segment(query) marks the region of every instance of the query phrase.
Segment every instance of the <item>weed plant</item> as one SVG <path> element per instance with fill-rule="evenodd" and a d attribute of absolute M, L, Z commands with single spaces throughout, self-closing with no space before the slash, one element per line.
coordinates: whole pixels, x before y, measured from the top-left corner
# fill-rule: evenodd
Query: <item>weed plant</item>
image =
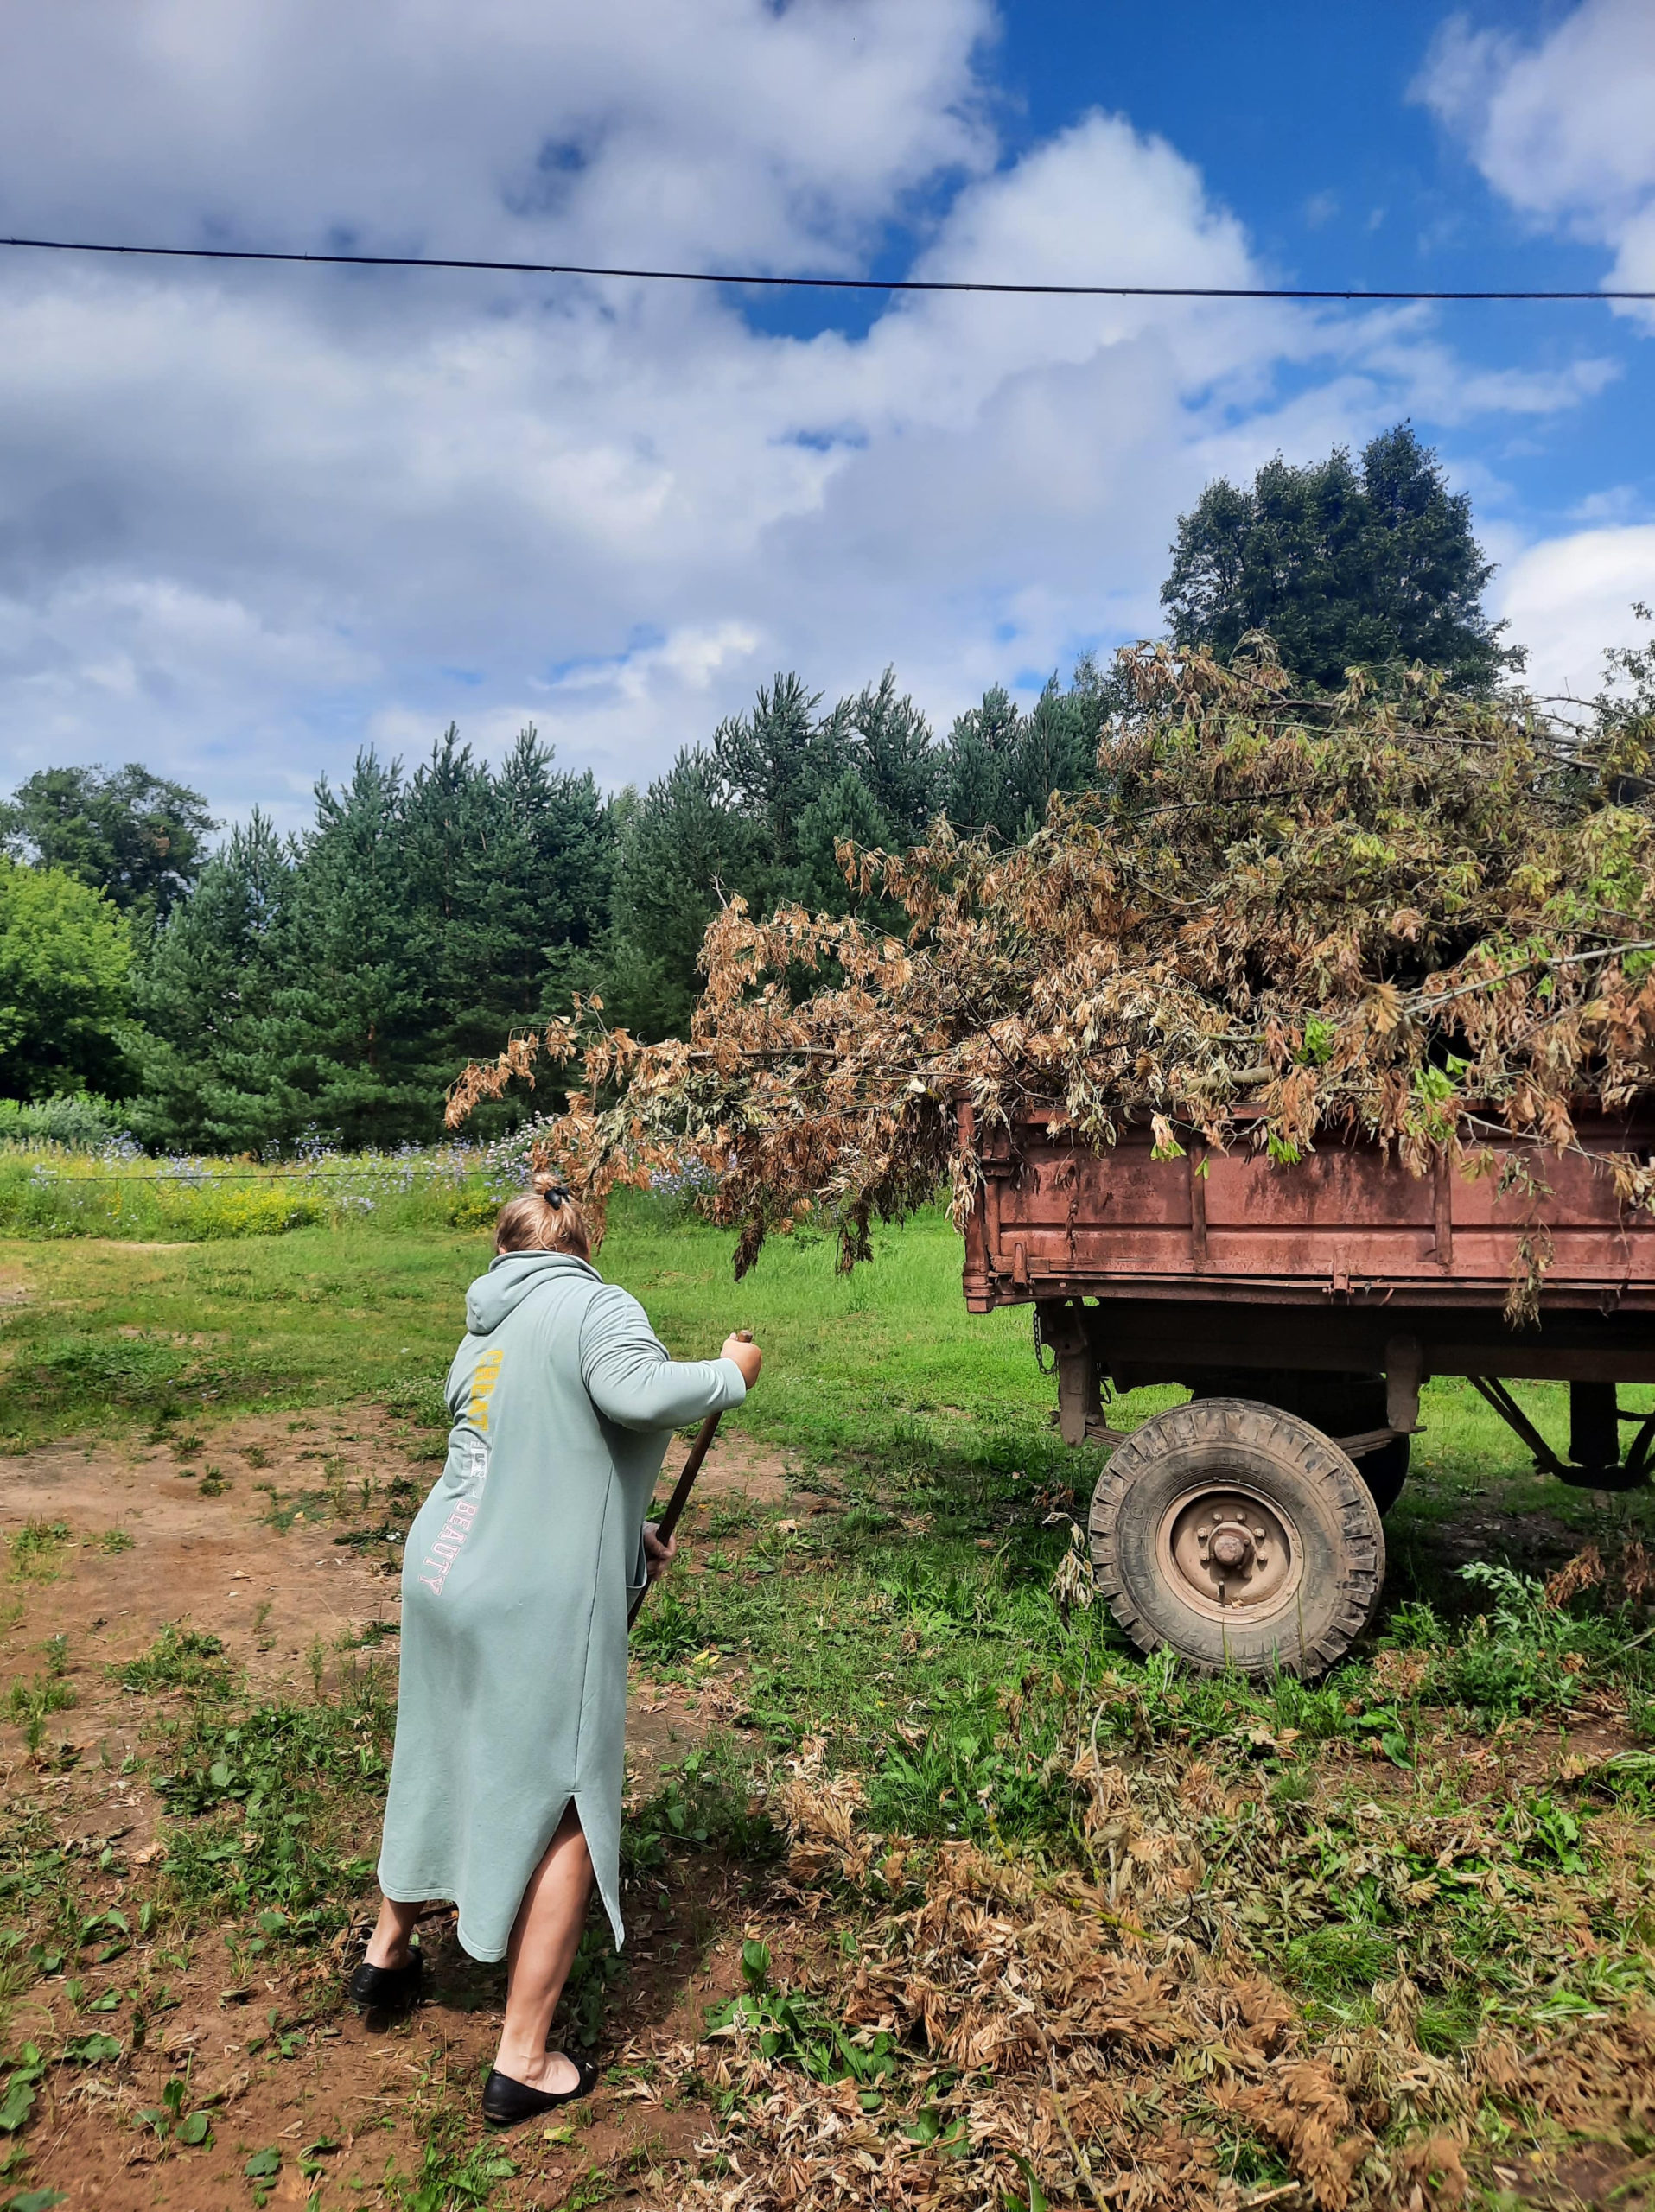
<path fill-rule="evenodd" d="M 169 1622 L 148 1653 L 110 1669 L 111 1675 L 129 1690 L 146 1694 L 185 1688 L 207 1696 L 223 1697 L 228 1694 L 232 1678 L 221 1639 L 216 1635 L 182 1629 Z"/>
<path fill-rule="evenodd" d="M 359 1855 L 364 1840 L 377 1833 L 393 1727 L 390 1680 L 378 1662 L 343 1667 L 335 1689 L 309 1702 L 238 1706 L 203 1682 L 200 1699 L 169 1738 L 156 1785 L 169 1814 L 164 1869 L 178 1906 L 188 1920 L 205 1911 L 258 1916 L 259 1938 L 293 1940 L 333 1931 L 345 1921 L 372 1862 Z"/>
<path fill-rule="evenodd" d="M 32 1516 L 9 1540 L 10 1574 L 14 1580 L 52 1580 L 59 1572 L 60 1555 L 72 1536 L 67 1523 Z"/>
<path fill-rule="evenodd" d="M 39 1754 L 42 1748 L 47 1719 L 53 1713 L 73 1708 L 79 1700 L 73 1686 L 60 1679 L 57 1672 L 50 1670 L 30 1680 L 14 1679 L 8 1692 L 7 1708 L 11 1717 L 23 1726 L 26 1747 L 32 1757 Z"/>
<path fill-rule="evenodd" d="M 387 1231 L 485 1226 L 520 1181 L 514 1169 L 483 1147 L 451 1145 L 348 1154 L 314 1147 L 295 1159 L 263 1161 L 184 1155 L 154 1160 L 122 1138 L 89 1150 L 77 1145 L 40 1141 L 6 1143 L 0 1126 L 0 1234 L 33 1237 L 94 1236 L 210 1242 L 277 1235 L 317 1224 L 336 1230 L 367 1226 Z"/>

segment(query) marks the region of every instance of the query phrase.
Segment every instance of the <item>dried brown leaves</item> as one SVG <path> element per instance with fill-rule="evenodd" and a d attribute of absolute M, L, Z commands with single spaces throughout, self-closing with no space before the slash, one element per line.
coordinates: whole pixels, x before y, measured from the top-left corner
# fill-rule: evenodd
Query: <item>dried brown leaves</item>
<path fill-rule="evenodd" d="M 964 1208 L 977 1180 L 973 1143 L 960 1144 L 958 1104 L 971 1103 L 977 1132 L 1038 1112 L 1107 1145 L 1130 1117 L 1151 1122 L 1163 1153 L 1192 1134 L 1295 1159 L 1327 1128 L 1380 1140 L 1416 1171 L 1477 1142 L 1475 1116 L 1551 1147 L 1570 1144 L 1582 1100 L 1614 1113 L 1655 1087 L 1655 813 L 1648 789 L 1572 753 L 1528 706 L 1449 698 L 1422 671 L 1395 697 L 1376 698 L 1359 682 L 1334 701 L 1295 702 L 1269 659 L 1221 668 L 1204 655 L 1145 648 L 1124 658 L 1140 705 L 1104 734 L 1098 795 L 1053 802 L 1047 822 L 1022 845 L 1001 850 L 939 826 L 907 856 L 843 849 L 854 885 L 906 910 L 907 938 L 794 908 L 759 921 L 733 899 L 707 931 L 705 986 L 688 1039 L 648 1046 L 603 1027 L 598 1001 L 466 1073 L 449 1101 L 452 1123 L 547 1060 L 580 1073 L 551 1143 L 562 1166 L 589 1196 L 694 1160 L 711 1179 L 703 1210 L 739 1232 L 738 1270 L 770 1235 L 824 1212 L 850 1263 L 866 1255 L 871 1221 L 900 1217 L 949 1180 Z M 1629 1155 L 1612 1164 L 1623 1204 L 1655 1204 L 1655 1170 Z M 1538 1243 L 1520 1255 L 1520 1308 L 1546 1262 Z"/>
<path fill-rule="evenodd" d="M 729 2121 L 702 2146 L 702 2177 L 673 2183 L 672 2202 L 728 2212 L 959 2212 L 1028 2200 L 1024 2160 L 1054 2205 L 1088 2204 L 1117 2212 L 1232 2212 L 1276 2196 L 1320 2210 L 1456 2204 L 1491 2156 L 1476 2117 L 1491 2102 L 1577 2137 L 1607 2131 L 1636 2143 L 1655 2121 L 1655 2015 L 1633 2000 L 1518 2042 L 1491 2025 L 1454 2061 L 1429 2055 L 1416 2040 L 1418 1993 L 1406 1980 L 1374 1988 L 1376 2019 L 1358 2030 L 1314 2031 L 1296 2001 L 1249 1957 L 1241 1916 L 1271 1880 L 1294 1878 L 1270 1815 L 1259 1816 L 1259 1855 L 1231 1870 L 1204 1865 L 1200 1824 L 1216 1814 L 1244 1828 L 1247 1804 L 1197 1761 L 1175 1777 L 1124 1772 L 1084 1751 L 1077 1763 L 1096 1872 L 1052 1873 L 959 1843 L 932 1854 L 917 1892 L 905 1856 L 867 1832 L 859 1782 L 825 1770 L 820 1744 L 808 1744 L 777 1787 L 775 1802 L 793 1840 L 789 1871 L 808 1907 L 860 1891 L 864 1917 L 854 1957 L 818 1993 L 852 2037 L 897 2036 L 912 2053 L 907 2094 L 869 2111 L 850 2081 L 824 2087 L 750 2037 L 722 2043 L 716 2078 L 736 2095 Z M 1450 1820 L 1403 1816 L 1414 1842 L 1447 1867 L 1486 1844 L 1474 1814 Z M 1237 2137 L 1272 2148 L 1293 2178 L 1268 2195 L 1232 2179 Z M 1398 1815 L 1372 1806 L 1373 1851 L 1353 1853 L 1340 1878 L 1354 1883 L 1384 1865 Z M 1641 1872 L 1630 1861 L 1611 1874 L 1632 1910 Z M 1565 1949 L 1590 1937 L 1567 1914 L 1558 1936 Z M 923 2127 L 904 2120 L 902 2105 L 926 2113 Z M 1555 1900 L 1536 1897 L 1536 1913 L 1555 1917 Z"/>

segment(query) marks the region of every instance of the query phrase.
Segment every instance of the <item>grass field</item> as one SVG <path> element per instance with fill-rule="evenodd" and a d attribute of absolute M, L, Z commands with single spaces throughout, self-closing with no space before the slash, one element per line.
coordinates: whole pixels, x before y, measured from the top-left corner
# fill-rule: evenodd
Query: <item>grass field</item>
<path fill-rule="evenodd" d="M 618 1206 L 602 1264 L 642 1298 L 672 1350 L 704 1356 L 736 1325 L 760 1337 L 767 1366 L 729 1448 L 767 1481 L 712 1500 L 633 1642 L 639 1696 L 690 1732 L 641 1786 L 627 1831 L 629 1891 L 653 1930 L 633 1966 L 594 1936 L 571 1991 L 572 2024 L 608 2062 L 608 2088 L 562 2132 L 480 2144 L 465 2023 L 497 1998 L 454 1960 L 440 2004 L 395 2034 L 414 2084 L 387 2094 L 382 2158 L 324 2106 L 364 2039 L 338 2002 L 333 1947 L 365 1900 L 390 1727 L 395 1621 L 379 1618 L 284 1666 L 275 1633 L 243 1632 L 187 1586 L 149 1641 L 94 1665 L 110 1587 L 142 1567 L 148 1535 L 35 1515 L 10 1524 L 6 1641 L 16 1749 L 7 1793 L 0 1953 L 13 2022 L 0 2113 L 16 2202 L 169 2202 L 593 2205 L 627 2196 L 740 2207 L 1302 2204 L 1642 2201 L 1655 2152 L 1655 1942 L 1647 1885 L 1655 1834 L 1655 1638 L 1612 1576 L 1652 1533 L 1648 1496 L 1604 1502 L 1532 1476 L 1514 1440 L 1462 1385 L 1429 1385 L 1413 1480 L 1390 1522 L 1387 1607 L 1370 1643 L 1323 1686 L 1200 1682 L 1126 1650 L 1100 1606 L 1053 1594 L 1093 1456 L 1062 1451 L 1025 1316 L 964 1313 L 956 1239 L 939 1216 L 879 1236 L 875 1265 L 843 1279 L 820 1239 L 779 1243 L 738 1287 L 722 1241 L 646 1200 Z M 0 1384 L 11 1468 L 130 1465 L 259 1570 L 277 1554 L 317 1584 L 385 1562 L 441 1440 L 440 1380 L 486 1241 L 474 1229 L 360 1219 L 207 1242 L 41 1236 L 0 1241 Z M 275 2000 L 268 2031 L 234 2037 L 247 2084 L 223 2095 L 164 2021 L 217 1974 L 237 2005 L 263 1975 Z M 141 1866 L 118 1839 L 87 1853 L 80 1790 L 106 1771 L 153 1802 L 157 1848 Z M 1612 1578 L 1549 1604 L 1542 1579 L 1591 1541 Z M 92 2121 L 144 2150 L 115 2180 L 91 2150 Z M 274 2101 L 309 2065 L 302 2140 Z M 1521 1393 L 1544 1429 L 1562 1433 L 1561 1392 Z M 1140 1420 L 1168 1394 L 1139 1393 L 1116 1418 Z"/>

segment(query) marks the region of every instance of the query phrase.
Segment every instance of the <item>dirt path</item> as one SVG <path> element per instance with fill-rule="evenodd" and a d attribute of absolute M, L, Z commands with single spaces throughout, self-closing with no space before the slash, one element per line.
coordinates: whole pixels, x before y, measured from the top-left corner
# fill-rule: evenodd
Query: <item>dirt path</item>
<path fill-rule="evenodd" d="M 255 1699 L 303 1697 L 352 1650 L 380 1642 L 394 1666 L 400 1550 L 383 1532 L 401 1532 L 438 1469 L 377 1410 L 351 1408 L 341 1414 L 239 1420 L 191 1446 L 59 1445 L 0 1462 L 0 1531 L 8 1540 L 12 1575 L 0 1588 L 0 1692 L 51 1676 L 75 1701 L 47 1717 L 44 1739 L 32 1758 L 19 1723 L 0 1730 L 0 1779 L 12 1828 L 79 1870 L 80 1895 L 130 1916 L 148 1882 L 162 1807 L 135 1764 L 143 1734 L 188 1691 L 136 1695 L 111 1672 L 151 1650 L 166 1625 L 217 1638 Z M 438 2139 L 461 2154 L 478 2139 L 474 2093 L 499 2028 L 504 1975 L 466 1959 L 444 1920 L 426 1928 L 430 1999 L 409 2022 L 362 2021 L 338 1999 L 345 1938 L 319 1961 L 273 1952 L 250 1962 L 245 1929 L 207 1927 L 149 1964 L 150 2008 L 143 2044 L 120 2067 L 48 2073 L 27 2134 L 29 2183 L 61 2190 L 70 2208 L 242 2209 L 255 2202 L 245 2161 L 267 2149 L 282 2154 L 270 2203 L 386 2202 L 387 2161 L 411 2176 Z M 628 1906 L 629 1944 L 608 2000 L 602 2050 L 696 2037 L 705 2006 L 735 1986 L 747 1895 L 730 1872 L 706 1859 Z M 497 2203 L 553 2203 L 591 2170 L 684 2151 L 709 2117 L 604 2088 L 562 2129 L 519 2131 L 500 2147 L 519 2172 L 500 2185 Z M 712 1669 L 696 1689 L 633 1675 L 628 1720 L 628 1789 L 640 1800 L 739 1700 Z M 135 1952 L 99 1967 L 85 1955 L 37 1980 L 12 2004 L 7 2049 L 107 2029 L 130 2044 L 131 2013 L 96 2001 L 131 1980 Z M 728 1548 L 748 1512 L 770 1513 L 792 1495 L 782 1461 L 731 1436 L 709 1462 L 686 1535 L 716 1525 Z M 213 2115 L 210 2146 L 164 2146 L 136 2117 L 183 2075 L 189 2107 Z M 358 1849 L 372 1857 L 378 1815 L 368 1813 Z M 684 1448 L 675 1442 L 663 1478 L 663 1497 Z"/>

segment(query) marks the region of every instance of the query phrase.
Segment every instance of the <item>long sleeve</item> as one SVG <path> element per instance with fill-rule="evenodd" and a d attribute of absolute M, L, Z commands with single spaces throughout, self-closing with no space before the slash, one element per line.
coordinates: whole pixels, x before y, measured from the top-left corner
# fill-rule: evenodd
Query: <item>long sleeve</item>
<path fill-rule="evenodd" d="M 747 1390 L 740 1369 L 729 1359 L 683 1363 L 672 1361 L 654 1335 L 640 1303 L 616 1286 L 608 1286 L 590 1301 L 581 1337 L 582 1378 L 591 1401 L 602 1414 L 626 1428 L 639 1430 L 672 1428 L 742 1403 Z"/>

